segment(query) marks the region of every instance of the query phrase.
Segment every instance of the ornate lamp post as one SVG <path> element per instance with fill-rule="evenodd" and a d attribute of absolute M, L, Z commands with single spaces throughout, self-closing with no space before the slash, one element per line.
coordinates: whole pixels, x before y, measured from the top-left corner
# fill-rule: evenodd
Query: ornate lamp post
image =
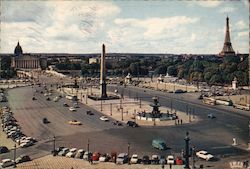
<path fill-rule="evenodd" d="M 130 165 L 130 159 L 129 161 L 130 151 L 130 143 L 128 143 L 128 154 L 127 152 L 128 156 L 128 165 Z"/>
<path fill-rule="evenodd" d="M 185 161 L 186 162 L 184 168 L 185 169 L 190 169 L 189 164 L 189 155 L 190 157 L 189 152 L 189 143 L 190 139 L 188 135 L 190 134 L 187 132 L 186 131 L 186 136 L 184 140 L 185 140 L 185 155 L 184 153 Z"/>
<path fill-rule="evenodd" d="M 16 168 L 16 144 L 14 144 L 14 164 L 13 168 Z"/>
<path fill-rule="evenodd" d="M 53 138 L 53 156 L 56 156 L 55 147 L 55 143 L 56 139 L 54 135 Z"/>

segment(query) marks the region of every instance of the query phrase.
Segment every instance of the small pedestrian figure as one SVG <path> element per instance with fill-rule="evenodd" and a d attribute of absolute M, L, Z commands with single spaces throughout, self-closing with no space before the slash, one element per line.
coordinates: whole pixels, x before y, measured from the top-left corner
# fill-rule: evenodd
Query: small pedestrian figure
<path fill-rule="evenodd" d="M 183 122 L 181 118 L 181 120 L 181 125 Z"/>
<path fill-rule="evenodd" d="M 179 118 L 177 122 L 179 125 L 180 120 L 179 122 Z"/>

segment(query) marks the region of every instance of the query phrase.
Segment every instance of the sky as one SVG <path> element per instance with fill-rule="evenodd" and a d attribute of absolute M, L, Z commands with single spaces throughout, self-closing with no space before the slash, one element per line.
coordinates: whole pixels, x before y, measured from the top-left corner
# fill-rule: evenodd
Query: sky
<path fill-rule="evenodd" d="M 19 41 L 24 53 L 101 53 L 101 44 L 105 43 L 107 52 L 112 53 L 160 53 L 183 54 L 217 54 L 222 50 L 225 34 L 226 17 L 228 16 L 230 20 L 230 31 L 232 45 L 235 52 L 244 53 L 249 53 L 249 4 L 248 0 L 241 0 L 235 1 L 231 0 L 219 1 L 214 0 L 200 1 L 184 1 L 174 0 L 156 1 L 150 0 L 144 1 L 122 0 L 110 1 L 50 1 L 33 1 L 29 0 L 9 1 L 1 0 L 1 32 L 0 53 L 13 53 L 18 41 Z"/>

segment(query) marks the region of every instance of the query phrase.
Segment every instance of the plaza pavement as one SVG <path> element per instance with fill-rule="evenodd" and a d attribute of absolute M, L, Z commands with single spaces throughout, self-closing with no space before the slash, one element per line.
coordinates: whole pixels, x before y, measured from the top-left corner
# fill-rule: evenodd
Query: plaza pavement
<path fill-rule="evenodd" d="M 179 120 L 156 121 L 152 121 L 140 120 L 136 118 L 135 117 L 136 112 L 150 112 L 152 111 L 152 107 L 150 105 L 151 103 L 134 98 L 130 98 L 126 96 L 122 97 L 125 99 L 106 100 L 100 101 L 95 101 L 91 99 L 85 100 L 87 99 L 82 97 L 87 94 L 87 89 L 81 89 L 77 91 L 67 88 L 65 88 L 60 91 L 62 92 L 67 95 L 67 94 L 76 95 L 79 97 L 77 98 L 84 98 L 79 100 L 84 104 L 86 104 L 91 107 L 100 112 L 101 112 L 107 116 L 109 116 L 116 120 L 125 122 L 130 120 L 131 121 L 136 121 L 139 125 L 144 126 L 154 126 L 152 125 L 161 126 L 169 126 L 179 124 L 185 124 L 198 122 L 200 120 L 197 116 L 191 115 L 187 115 L 185 112 L 177 111 L 173 109 L 172 112 L 176 112 L 176 116 L 177 115 Z M 164 113 L 171 112 L 171 108 L 161 106 L 159 110 Z M 95 88 L 92 88 L 92 93 L 97 94 L 99 93 L 99 90 Z M 114 95 L 116 93 L 108 92 L 108 94 Z"/>

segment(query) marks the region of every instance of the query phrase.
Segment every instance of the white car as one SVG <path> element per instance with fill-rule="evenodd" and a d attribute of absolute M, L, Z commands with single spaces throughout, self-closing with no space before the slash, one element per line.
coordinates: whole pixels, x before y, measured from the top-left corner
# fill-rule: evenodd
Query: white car
<path fill-rule="evenodd" d="M 214 158 L 215 157 L 207 152 L 207 151 L 202 150 L 197 152 L 196 151 L 196 155 L 197 157 L 205 160 L 208 161 Z"/>
<path fill-rule="evenodd" d="M 75 148 L 74 148 L 70 149 L 70 150 L 66 155 L 66 157 L 72 158 L 76 155 L 77 149 Z"/>
<path fill-rule="evenodd" d="M 100 119 L 101 120 L 106 122 L 109 121 L 108 117 L 104 116 L 101 116 Z"/>
<path fill-rule="evenodd" d="M 138 162 L 138 155 L 137 154 L 133 154 L 131 157 L 130 163 L 133 164 L 137 164 Z"/>
<path fill-rule="evenodd" d="M 70 107 L 69 110 L 71 111 L 75 111 L 77 110 L 73 107 Z"/>
<path fill-rule="evenodd" d="M 1 163 L 0 164 L 0 168 L 3 168 L 8 167 L 14 165 L 14 161 L 9 159 L 3 159 Z"/>
<path fill-rule="evenodd" d="M 166 161 L 167 159 L 167 164 L 172 164 L 173 166 L 175 162 L 174 157 L 173 155 L 168 155 Z"/>

